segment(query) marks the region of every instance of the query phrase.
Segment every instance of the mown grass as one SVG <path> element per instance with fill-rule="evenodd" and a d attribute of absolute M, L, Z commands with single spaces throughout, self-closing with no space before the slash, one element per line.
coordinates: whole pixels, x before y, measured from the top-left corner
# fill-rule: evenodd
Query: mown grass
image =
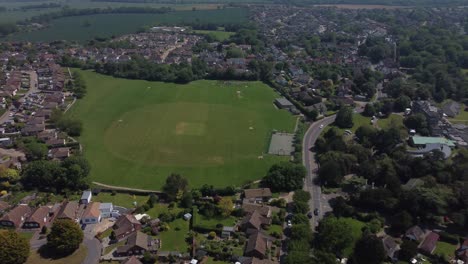
<path fill-rule="evenodd" d="M 22 32 L 14 34 L 8 37 L 9 40 L 38 42 L 43 41 L 66 40 L 83 42 L 98 37 L 107 37 L 116 36 L 124 34 L 133 33 L 144 27 L 148 27 L 162 24 L 177 25 L 181 25 L 194 22 L 207 23 L 244 23 L 247 19 L 247 10 L 240 8 L 228 8 L 217 10 L 183 11 L 179 11 L 160 14 L 105 14 L 65 17 L 51 21 L 50 25 L 44 29 L 28 32 Z"/>
<path fill-rule="evenodd" d="M 86 249 L 82 244 L 78 250 L 77 250 L 72 254 L 64 258 L 56 259 L 46 259 L 41 256 L 37 251 L 31 251 L 28 259 L 25 264 L 63 264 L 82 263 L 86 257 L 87 251 Z"/>
<path fill-rule="evenodd" d="M 389 117 L 381 119 L 378 119 L 377 124 L 379 127 L 383 129 L 387 129 L 391 127 L 396 127 L 401 129 L 404 128 L 403 120 L 403 116 L 395 114 L 391 114 Z"/>
<path fill-rule="evenodd" d="M 353 242 L 349 247 L 345 248 L 344 253 L 343 251 L 344 256 L 348 257 L 349 256 L 353 253 L 355 244 L 361 237 L 362 235 L 362 229 L 365 225 L 365 223 L 355 219 L 351 218 L 341 218 L 341 220 L 345 222 L 345 224 L 352 228 L 351 229 L 351 235 L 353 239 Z"/>
<path fill-rule="evenodd" d="M 188 246 L 185 240 L 189 230 L 189 222 L 182 219 L 177 219 L 174 221 L 169 223 L 170 229 L 166 231 L 164 231 L 159 234 L 159 238 L 161 239 L 161 251 L 172 251 L 187 252 Z"/>
<path fill-rule="evenodd" d="M 84 154 L 92 165 L 91 180 L 113 185 L 135 187 L 147 189 L 160 189 L 170 173 L 178 173 L 187 177 L 192 187 L 198 187 L 204 184 L 210 184 L 214 186 L 241 185 L 248 181 L 262 178 L 270 166 L 279 161 L 287 160 L 287 157 L 263 155 L 263 160 L 259 158 L 265 148 L 265 139 L 273 129 L 292 132 L 296 119 L 286 111 L 274 109 L 272 101 L 279 96 L 271 88 L 259 82 L 238 82 L 198 81 L 183 85 L 135 80 L 125 80 L 97 74 L 87 71 L 81 71 L 89 89 L 85 98 L 77 102 L 67 114 L 83 121 L 84 129 L 80 141 L 84 147 Z"/>
<path fill-rule="evenodd" d="M 134 208 L 134 202 L 136 202 L 138 206 L 144 204 L 148 200 L 148 196 L 134 195 L 127 194 L 123 193 L 115 193 L 117 194 L 113 195 L 110 193 L 106 192 L 102 192 L 97 195 L 98 196 L 93 196 L 93 201 L 100 202 L 108 202 L 113 203 L 114 206 L 119 206 L 127 208 Z"/>
<path fill-rule="evenodd" d="M 459 124 L 463 124 L 468 125 L 468 111 L 465 111 L 466 105 L 462 104 L 461 107 L 459 114 L 455 117 L 453 118 L 449 118 L 449 121 L 453 123 Z"/>
<path fill-rule="evenodd" d="M 451 244 L 446 242 L 438 241 L 436 245 L 436 249 L 435 249 L 433 254 L 436 255 L 444 256 L 444 257 L 448 258 L 448 260 L 453 258 L 455 253 L 456 248 L 457 250 L 457 245 Z"/>

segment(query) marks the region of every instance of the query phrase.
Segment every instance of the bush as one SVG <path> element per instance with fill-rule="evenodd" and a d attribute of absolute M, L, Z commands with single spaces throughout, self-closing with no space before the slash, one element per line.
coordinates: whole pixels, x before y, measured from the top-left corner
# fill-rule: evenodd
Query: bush
<path fill-rule="evenodd" d="M 455 244 L 455 245 L 459 243 L 459 237 L 456 235 L 451 234 L 442 231 L 442 232 L 439 233 L 440 237 L 440 240 L 451 244 Z"/>
<path fill-rule="evenodd" d="M 209 239 L 214 239 L 216 236 L 216 232 L 212 231 L 211 231 L 208 236 Z"/>

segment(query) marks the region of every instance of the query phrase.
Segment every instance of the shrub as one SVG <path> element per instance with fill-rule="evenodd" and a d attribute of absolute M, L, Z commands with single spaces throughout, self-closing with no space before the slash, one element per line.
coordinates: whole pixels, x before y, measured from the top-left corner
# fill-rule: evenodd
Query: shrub
<path fill-rule="evenodd" d="M 209 239 L 214 239 L 216 236 L 216 232 L 212 231 L 211 231 L 208 236 Z"/>

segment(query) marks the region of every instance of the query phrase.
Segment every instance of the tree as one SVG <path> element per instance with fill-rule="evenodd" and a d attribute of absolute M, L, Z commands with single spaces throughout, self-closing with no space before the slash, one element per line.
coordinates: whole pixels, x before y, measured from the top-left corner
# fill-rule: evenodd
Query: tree
<path fill-rule="evenodd" d="M 407 109 L 406 108 L 410 107 L 411 100 L 408 96 L 404 95 L 400 95 L 395 101 L 394 106 L 395 111 L 402 112 L 403 112 Z"/>
<path fill-rule="evenodd" d="M 352 231 L 351 227 L 344 221 L 340 218 L 330 217 L 325 217 L 320 223 L 318 228 L 317 243 L 319 248 L 327 252 L 331 252 L 339 256 L 343 256 L 343 252 L 345 248 L 349 247 L 353 242 Z"/>
<path fill-rule="evenodd" d="M 59 120 L 58 120 L 56 124 L 59 129 L 67 133 L 68 135 L 73 136 L 80 136 L 82 131 L 82 122 L 78 120 L 75 120 L 67 117 L 63 117 Z"/>
<path fill-rule="evenodd" d="M 193 203 L 193 199 L 192 194 L 191 192 L 185 192 L 182 197 L 180 202 L 181 206 L 181 207 L 186 208 L 191 208 Z"/>
<path fill-rule="evenodd" d="M 403 261 L 410 261 L 418 252 L 418 244 L 415 242 L 408 240 L 403 240 L 403 242 L 400 247 L 401 249 L 398 253 L 398 258 Z"/>
<path fill-rule="evenodd" d="M 221 214 L 223 217 L 227 217 L 231 215 L 231 214 L 234 209 L 234 205 L 232 199 L 229 197 L 224 197 L 219 201 L 218 206 L 218 207 L 221 212 Z"/>
<path fill-rule="evenodd" d="M 409 228 L 413 225 L 413 218 L 407 211 L 403 211 L 399 213 L 392 217 L 391 222 L 391 231 L 397 234 L 401 234 L 403 233 Z"/>
<path fill-rule="evenodd" d="M 56 219 L 51 228 L 51 232 L 47 236 L 47 247 L 53 252 L 59 256 L 66 256 L 71 254 L 78 249 L 80 245 L 83 240 L 83 233 L 78 224 L 71 220 L 65 219 Z"/>
<path fill-rule="evenodd" d="M 338 127 L 343 128 L 352 128 L 353 126 L 353 111 L 351 107 L 342 107 L 338 112 L 336 118 L 335 123 Z"/>
<path fill-rule="evenodd" d="M 48 151 L 47 145 L 46 145 L 42 143 L 34 142 L 32 142 L 25 145 L 26 153 L 27 158 L 31 160 L 38 160 L 43 159 L 47 157 Z"/>
<path fill-rule="evenodd" d="M 173 201 L 177 199 L 179 195 L 180 197 L 182 197 L 181 193 L 182 191 L 182 194 L 187 191 L 188 187 L 188 183 L 187 179 L 182 176 L 178 174 L 171 174 L 171 175 L 167 177 L 165 185 L 164 184 L 163 189 L 167 196 L 169 201 Z"/>
<path fill-rule="evenodd" d="M 275 164 L 271 167 L 266 175 L 263 180 L 265 185 L 271 188 L 273 192 L 283 191 L 287 192 L 299 189 L 302 187 L 304 176 L 305 178 L 306 172 L 305 167 L 300 164 L 295 164 L 287 162 L 280 162 L 282 163 Z"/>
<path fill-rule="evenodd" d="M 0 262 L 3 264 L 20 264 L 25 263 L 29 255 L 30 250 L 28 241 L 24 238 L 20 236 L 17 232 L 10 230 L 0 230 Z"/>
<path fill-rule="evenodd" d="M 320 182 L 327 186 L 337 187 L 342 181 L 344 178 L 344 173 L 341 168 L 337 165 L 335 161 L 328 161 L 321 165 L 319 169 L 319 174 L 318 172 Z"/>
<path fill-rule="evenodd" d="M 363 264 L 377 264 L 381 263 L 385 260 L 386 254 L 383 245 L 382 241 L 374 235 L 363 236 L 360 240 L 358 240 L 355 246 L 354 253 L 354 258 L 356 263 Z"/>

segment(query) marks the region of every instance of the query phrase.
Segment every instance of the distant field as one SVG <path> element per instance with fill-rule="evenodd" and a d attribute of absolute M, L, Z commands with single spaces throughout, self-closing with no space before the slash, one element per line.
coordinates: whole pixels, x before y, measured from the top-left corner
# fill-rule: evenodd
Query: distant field
<path fill-rule="evenodd" d="M 321 4 L 319 5 L 315 5 L 313 6 L 320 7 L 334 7 L 342 9 L 394 9 L 405 8 L 409 8 L 409 6 L 386 5 L 372 5 L 352 4 Z"/>
<path fill-rule="evenodd" d="M 196 30 L 193 32 L 201 34 L 210 35 L 212 36 L 219 41 L 223 41 L 230 38 L 233 34 L 235 34 L 234 32 L 230 32 L 214 30 Z"/>
<path fill-rule="evenodd" d="M 12 40 L 29 41 L 35 42 L 42 41 L 65 40 L 83 41 L 99 37 L 108 37 L 135 32 L 145 26 L 152 26 L 160 24 L 179 24 L 195 22 L 195 21 L 207 23 L 241 23 L 247 20 L 247 10 L 239 8 L 226 8 L 228 9 L 214 10 L 188 11 L 180 11 L 162 14 L 106 14 L 66 17 L 54 20 L 49 27 L 41 30 L 29 32 L 21 32 L 8 37 Z M 84 25 L 89 23 L 89 27 Z"/>
<path fill-rule="evenodd" d="M 92 165 L 91 180 L 113 185 L 153 189 L 160 189 L 169 173 L 179 173 L 187 177 L 192 187 L 210 183 L 215 186 L 240 185 L 250 180 L 261 179 L 272 164 L 286 158 L 266 155 L 263 159 L 259 159 L 268 142 L 269 133 L 274 129 L 291 132 L 294 128 L 295 118 L 285 111 L 275 109 L 272 102 L 278 95 L 270 88 L 259 82 L 238 82 L 231 84 L 215 81 L 197 81 L 186 85 L 118 79 L 89 72 L 82 72 L 88 86 L 88 92 L 85 98 L 77 102 L 69 114 L 84 121 L 84 132 L 80 140 L 84 146 L 85 155 Z"/>

